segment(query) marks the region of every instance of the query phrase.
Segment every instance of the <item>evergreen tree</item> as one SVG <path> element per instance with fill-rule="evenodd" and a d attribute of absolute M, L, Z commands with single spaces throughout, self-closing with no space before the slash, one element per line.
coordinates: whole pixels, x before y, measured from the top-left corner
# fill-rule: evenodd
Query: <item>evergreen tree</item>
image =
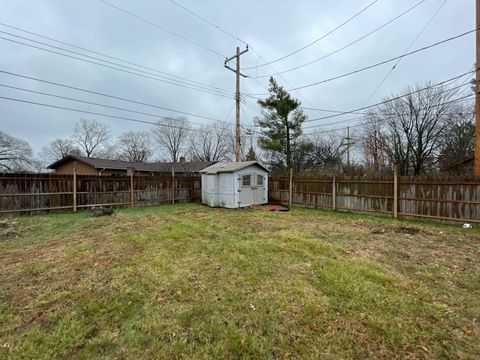
<path fill-rule="evenodd" d="M 302 134 L 302 123 L 306 120 L 306 116 L 300 108 L 301 103 L 296 99 L 292 98 L 290 94 L 280 86 L 277 83 L 271 76 L 269 91 L 270 95 L 267 99 L 258 101 L 259 105 L 264 109 L 262 118 L 256 118 L 257 123 L 262 129 L 262 135 L 259 140 L 259 146 L 263 149 L 274 153 L 280 156 L 280 160 L 288 168 L 292 168 L 293 155 L 298 141 Z"/>
<path fill-rule="evenodd" d="M 246 161 L 256 161 L 257 159 L 256 153 L 252 146 L 250 146 L 249 150 L 246 157 Z"/>

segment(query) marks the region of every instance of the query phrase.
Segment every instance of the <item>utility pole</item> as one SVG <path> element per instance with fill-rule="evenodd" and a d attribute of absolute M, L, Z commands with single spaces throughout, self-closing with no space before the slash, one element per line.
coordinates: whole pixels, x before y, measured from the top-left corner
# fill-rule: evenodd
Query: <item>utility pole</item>
<path fill-rule="evenodd" d="M 476 177 L 480 177 L 480 69 L 479 71 L 480 63 L 480 29 L 479 31 L 480 23 L 480 0 L 476 0 L 476 66 L 475 64 L 476 69 L 475 96 L 476 94 L 475 101 L 476 101 L 475 108 L 476 130 L 475 128 L 475 144 L 474 167 L 474 174 Z"/>
<path fill-rule="evenodd" d="M 236 137 L 235 146 L 235 156 L 236 162 L 241 162 L 241 140 L 240 136 L 241 131 L 240 126 L 240 76 L 245 78 L 248 77 L 240 72 L 240 56 L 248 51 L 248 44 L 245 50 L 241 51 L 239 47 L 236 48 L 236 55 L 226 59 L 224 65 L 228 69 L 236 73 L 236 94 L 235 98 L 236 102 L 236 132 L 235 139 Z M 234 69 L 228 66 L 227 63 L 236 58 L 236 68 Z"/>
<path fill-rule="evenodd" d="M 351 172 L 350 163 L 350 147 L 355 144 L 352 137 L 350 137 L 350 128 L 348 125 L 347 129 L 347 133 L 346 136 L 342 142 L 342 147 L 345 146 L 347 147 L 347 151 L 346 149 L 347 155 L 347 167 L 349 172 Z"/>
<path fill-rule="evenodd" d="M 351 142 L 350 133 L 350 128 L 351 127 L 347 126 L 347 135 L 346 139 L 347 143 L 347 165 L 349 168 L 350 170 L 350 144 L 351 146 L 350 140 Z"/>

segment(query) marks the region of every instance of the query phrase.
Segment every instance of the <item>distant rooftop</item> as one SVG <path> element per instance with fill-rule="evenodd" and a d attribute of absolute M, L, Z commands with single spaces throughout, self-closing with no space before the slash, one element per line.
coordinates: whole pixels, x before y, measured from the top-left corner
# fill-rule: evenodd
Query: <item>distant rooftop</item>
<path fill-rule="evenodd" d="M 91 158 L 75 155 L 69 155 L 55 162 L 47 167 L 49 169 L 55 169 L 67 162 L 73 160 L 79 161 L 87 164 L 99 170 L 105 169 L 114 170 L 126 170 L 132 167 L 135 171 L 146 172 L 168 173 L 172 171 L 172 162 L 141 163 L 97 158 Z M 173 164 L 176 173 L 184 173 L 197 172 L 215 163 L 214 162 L 208 161 L 192 161 L 190 162 L 177 162 Z"/>

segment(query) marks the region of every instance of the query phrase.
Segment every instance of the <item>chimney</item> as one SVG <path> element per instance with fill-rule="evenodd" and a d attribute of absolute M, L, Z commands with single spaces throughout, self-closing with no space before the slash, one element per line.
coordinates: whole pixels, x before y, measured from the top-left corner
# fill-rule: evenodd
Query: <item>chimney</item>
<path fill-rule="evenodd" d="M 179 158 L 180 165 L 181 164 L 185 164 L 186 161 L 185 156 L 184 158 L 183 156 Z"/>

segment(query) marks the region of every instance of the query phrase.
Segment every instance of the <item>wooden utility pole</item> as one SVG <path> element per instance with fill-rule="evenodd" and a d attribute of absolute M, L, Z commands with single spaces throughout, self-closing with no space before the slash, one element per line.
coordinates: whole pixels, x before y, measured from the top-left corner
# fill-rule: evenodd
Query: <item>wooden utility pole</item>
<path fill-rule="evenodd" d="M 480 177 L 480 69 L 479 71 L 480 63 L 480 29 L 479 31 L 480 23 L 480 0 L 476 0 L 476 66 L 476 76 L 475 91 L 476 95 L 475 114 L 476 123 L 475 140 L 474 170 L 475 176 Z"/>
<path fill-rule="evenodd" d="M 240 108 L 240 76 L 244 77 L 248 77 L 240 72 L 240 56 L 248 51 L 248 44 L 246 49 L 240 52 L 240 48 L 238 46 L 236 49 L 236 55 L 226 59 L 224 65 L 228 69 L 232 71 L 236 74 L 236 94 L 235 98 L 236 102 L 236 127 L 235 140 L 236 138 L 235 145 L 235 156 L 236 162 L 241 162 L 241 144 L 240 113 L 241 109 Z M 236 58 L 236 68 L 234 69 L 228 66 L 227 63 Z"/>
<path fill-rule="evenodd" d="M 347 164 L 348 172 L 351 173 L 350 160 L 350 147 L 355 143 L 351 141 L 353 140 L 350 136 L 350 128 L 348 125 L 347 130 L 347 134 L 345 139 L 346 143 L 345 142 L 344 146 L 347 146 Z"/>
<path fill-rule="evenodd" d="M 347 130 L 347 135 L 346 139 L 347 143 L 347 165 L 349 168 L 349 172 L 350 170 L 350 139 L 351 141 L 350 134 L 350 128 L 348 125 Z"/>

